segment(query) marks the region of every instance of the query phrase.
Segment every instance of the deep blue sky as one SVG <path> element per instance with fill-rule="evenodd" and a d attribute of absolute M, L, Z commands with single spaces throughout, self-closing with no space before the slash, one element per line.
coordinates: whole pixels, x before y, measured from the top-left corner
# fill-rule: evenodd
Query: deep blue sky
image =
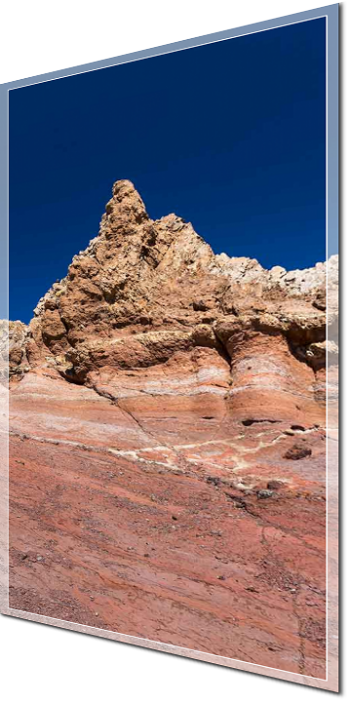
<path fill-rule="evenodd" d="M 150 216 L 154 218 L 173 212 L 192 222 L 195 230 L 211 244 L 215 252 L 257 258 L 263 266 L 281 265 L 289 269 L 307 267 L 325 258 L 325 19 L 310 21 L 158 57 L 18 89 L 10 92 L 10 318 L 28 321 L 37 302 L 55 280 L 63 277 L 73 256 L 95 236 L 114 181 L 123 177 L 132 180 L 144 199 Z"/>

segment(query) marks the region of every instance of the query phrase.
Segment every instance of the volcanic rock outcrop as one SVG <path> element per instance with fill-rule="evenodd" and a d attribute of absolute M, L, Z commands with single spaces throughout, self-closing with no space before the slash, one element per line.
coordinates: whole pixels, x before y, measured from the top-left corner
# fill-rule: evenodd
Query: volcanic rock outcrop
<path fill-rule="evenodd" d="M 326 393 L 331 404 L 336 382 L 337 256 L 310 269 L 289 272 L 278 266 L 266 271 L 255 260 L 216 255 L 186 221 L 172 214 L 155 221 L 149 218 L 142 200 L 130 181 L 117 181 L 103 215 L 98 236 L 73 259 L 66 276 L 39 301 L 29 326 L 11 322 L 8 329 L 11 400 L 11 601 L 12 607 L 311 676 L 325 676 L 326 526 Z M 326 315 L 331 339 L 326 340 Z M 326 356 L 330 367 L 326 386 Z"/>
<path fill-rule="evenodd" d="M 98 235 L 83 252 L 74 257 L 65 279 L 54 284 L 38 305 L 28 329 L 21 323 L 10 323 L 10 372 L 17 376 L 43 364 L 53 366 L 69 381 L 98 387 L 108 379 L 111 395 L 114 383 L 117 396 L 120 384 L 127 383 L 132 369 L 148 369 L 140 378 L 158 376 L 159 364 L 165 385 L 174 368 L 186 365 L 191 372 L 202 359 L 225 366 L 235 396 L 240 385 L 244 392 L 244 406 L 248 398 L 247 385 L 253 389 L 252 407 L 263 401 L 263 388 L 274 388 L 278 417 L 282 411 L 276 395 L 289 387 L 306 389 L 307 403 L 300 412 L 306 413 L 320 391 L 326 354 L 326 272 L 330 280 L 329 290 L 333 291 L 337 273 L 337 257 L 332 257 L 327 264 L 317 264 L 314 269 L 289 272 L 278 266 L 267 272 L 254 260 L 215 255 L 207 244 L 180 218 L 172 214 L 157 221 L 151 220 L 139 195 L 129 181 L 119 181 L 114 185 L 112 198 L 107 204 Z M 328 301 L 329 325 L 334 324 L 336 317 L 336 298 Z M 281 404 L 292 402 L 282 396 Z"/>

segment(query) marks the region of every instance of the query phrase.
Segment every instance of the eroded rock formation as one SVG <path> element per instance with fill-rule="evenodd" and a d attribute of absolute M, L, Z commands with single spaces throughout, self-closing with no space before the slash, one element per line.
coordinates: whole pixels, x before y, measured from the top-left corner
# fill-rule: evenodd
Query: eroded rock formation
<path fill-rule="evenodd" d="M 337 257 L 307 270 L 288 272 L 278 266 L 266 271 L 254 260 L 216 255 L 190 225 L 174 214 L 152 221 L 138 193 L 129 181 L 117 181 L 97 235 L 73 260 L 65 277 L 40 300 L 29 325 L 9 323 L 9 352 L 11 383 L 11 491 L 11 606 L 95 626 L 313 676 L 325 675 L 326 412 L 326 353 L 334 390 L 336 373 Z M 332 341 L 326 342 L 326 310 Z"/>

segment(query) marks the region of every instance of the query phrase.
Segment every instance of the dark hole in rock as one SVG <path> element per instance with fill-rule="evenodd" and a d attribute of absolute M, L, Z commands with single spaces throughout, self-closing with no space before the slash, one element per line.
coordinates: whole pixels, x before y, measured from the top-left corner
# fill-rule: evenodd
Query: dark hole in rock
<path fill-rule="evenodd" d="M 277 423 L 281 421 L 279 420 L 265 418 L 259 419 L 249 418 L 241 421 L 244 426 L 251 426 L 252 424 L 259 423 L 267 422 L 270 423 Z"/>

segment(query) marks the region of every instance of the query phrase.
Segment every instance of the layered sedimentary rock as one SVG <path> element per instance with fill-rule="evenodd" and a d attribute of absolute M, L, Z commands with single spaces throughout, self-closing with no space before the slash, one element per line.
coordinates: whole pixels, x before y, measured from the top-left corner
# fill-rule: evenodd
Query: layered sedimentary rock
<path fill-rule="evenodd" d="M 73 259 L 66 276 L 41 299 L 28 326 L 10 322 L 9 349 L 11 384 L 11 601 L 12 607 L 320 678 L 325 675 L 326 527 L 326 355 L 334 394 L 336 382 L 337 257 L 307 270 L 288 272 L 278 266 L 266 271 L 254 260 L 216 255 L 188 224 L 174 214 L 152 221 L 138 193 L 129 181 L 117 181 L 96 238 Z M 332 341 L 326 341 L 326 314 Z"/>

